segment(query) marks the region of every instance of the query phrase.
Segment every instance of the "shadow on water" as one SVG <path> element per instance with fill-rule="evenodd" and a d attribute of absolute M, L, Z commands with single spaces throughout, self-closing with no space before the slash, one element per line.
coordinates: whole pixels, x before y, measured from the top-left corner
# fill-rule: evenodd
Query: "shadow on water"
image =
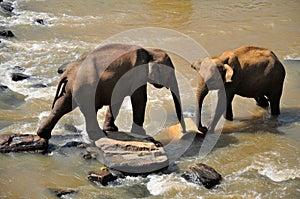
<path fill-rule="evenodd" d="M 196 135 L 193 141 L 190 146 L 185 152 L 183 155 L 183 157 L 188 157 L 198 155 L 200 151 L 201 147 L 203 143 L 204 137 L 202 136 Z M 225 134 L 221 134 L 217 141 L 216 145 L 213 147 L 212 151 L 213 151 L 217 149 L 226 147 L 232 144 L 235 144 L 239 142 L 239 140 L 235 137 L 231 135 Z M 184 136 L 180 139 L 185 139 L 186 136 Z M 190 133 L 192 133 L 191 131 Z"/>
<path fill-rule="evenodd" d="M 233 144 L 236 144 L 240 141 L 231 133 L 255 133 L 266 132 L 279 135 L 286 135 L 289 133 L 287 130 L 292 128 L 293 131 L 297 133 L 300 129 L 300 127 L 294 127 L 293 124 L 300 123 L 300 107 L 292 107 L 290 108 L 283 108 L 280 115 L 275 117 L 267 113 L 261 117 L 252 119 L 245 119 L 237 121 L 229 122 L 231 121 L 226 121 L 229 125 L 225 123 L 226 130 L 220 136 L 216 144 L 213 148 L 212 151 L 222 148 L 226 147 Z M 195 136 L 194 140 L 190 146 L 186 151 L 183 156 L 188 157 L 193 156 L 199 154 L 204 138 L 205 137 L 199 136 Z M 184 139 L 189 135 L 185 135 L 180 139 Z"/>
<path fill-rule="evenodd" d="M 240 123 L 243 123 L 241 128 L 234 128 L 231 130 L 227 128 L 226 133 L 242 132 L 253 133 L 262 132 L 267 132 L 275 134 L 284 135 L 285 133 L 282 129 L 296 123 L 300 123 L 300 108 L 298 107 L 292 107 L 290 108 L 284 108 L 281 110 L 281 114 L 278 116 L 273 116 L 267 113 L 261 117 L 253 119 L 240 120 Z"/>

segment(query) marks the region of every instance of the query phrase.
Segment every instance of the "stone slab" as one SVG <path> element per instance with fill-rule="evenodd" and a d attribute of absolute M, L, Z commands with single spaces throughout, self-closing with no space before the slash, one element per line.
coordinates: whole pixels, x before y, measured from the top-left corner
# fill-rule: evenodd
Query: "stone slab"
<path fill-rule="evenodd" d="M 162 169 L 168 166 L 168 158 L 162 146 L 157 146 L 154 142 L 131 141 L 127 141 L 117 140 L 109 138 L 101 138 L 94 143 L 99 148 L 102 153 L 104 163 L 107 167 L 126 173 L 138 174 L 142 174 L 154 172 Z"/>
<path fill-rule="evenodd" d="M 0 135 L 0 152 L 4 153 L 13 152 L 31 151 L 32 152 L 39 152 L 43 153 L 47 151 L 48 145 L 48 141 L 36 135 L 28 134 L 4 134 Z"/>

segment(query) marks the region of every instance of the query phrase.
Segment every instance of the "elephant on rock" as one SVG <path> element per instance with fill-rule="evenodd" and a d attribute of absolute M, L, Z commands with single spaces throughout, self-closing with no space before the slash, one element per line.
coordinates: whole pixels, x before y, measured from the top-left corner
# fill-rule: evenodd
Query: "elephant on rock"
<path fill-rule="evenodd" d="M 132 132 L 145 135 L 145 131 L 143 128 L 147 98 L 147 82 L 152 84 L 157 88 L 168 87 L 171 91 L 177 116 L 181 124 L 183 132 L 185 129 L 185 125 L 183 117 L 178 85 L 173 64 L 167 53 L 159 49 L 151 50 L 145 49 L 135 45 L 115 44 L 109 44 L 99 47 L 92 51 L 84 54 L 75 61 L 63 65 L 60 69 L 62 74 L 53 103 L 51 112 L 47 119 L 43 122 L 38 129 L 37 134 L 41 137 L 47 139 L 51 139 L 51 131 L 62 116 L 79 107 L 85 118 L 86 130 L 91 140 L 97 140 L 105 136 L 107 131 L 119 131 L 114 122 L 118 114 L 123 101 L 126 96 L 130 96 L 133 110 L 133 119 Z M 103 130 L 99 127 L 97 119 L 97 111 L 105 105 L 109 106 L 106 115 Z"/>
<path fill-rule="evenodd" d="M 198 82 L 197 95 L 198 105 L 196 111 L 196 119 L 198 123 L 198 129 L 205 133 L 209 130 L 213 132 L 222 114 L 226 113 L 224 117 L 228 120 L 233 120 L 232 105 L 232 101 L 236 93 L 237 94 L 243 97 L 254 98 L 259 106 L 268 107 L 270 102 L 271 114 L 276 115 L 280 114 L 280 100 L 282 93 L 285 76 L 285 71 L 284 67 L 275 54 L 270 50 L 262 48 L 250 46 L 243 46 L 233 50 L 225 51 L 221 56 L 212 58 L 208 57 L 196 61 L 190 66 L 198 72 Z M 215 113 L 210 125 L 209 129 L 202 125 L 201 120 L 201 113 L 203 101 L 209 90 L 218 90 L 218 101 Z"/>

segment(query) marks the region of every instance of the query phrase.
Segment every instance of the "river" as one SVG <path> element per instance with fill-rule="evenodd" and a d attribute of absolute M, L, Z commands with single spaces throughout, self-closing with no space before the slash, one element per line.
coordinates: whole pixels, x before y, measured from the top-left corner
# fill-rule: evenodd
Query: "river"
<path fill-rule="evenodd" d="M 35 133 L 39 125 L 50 111 L 59 78 L 57 67 L 71 61 L 88 51 L 103 43 L 118 42 L 138 44 L 152 48 L 158 47 L 168 51 L 175 66 L 182 96 L 184 116 L 194 118 L 195 105 L 196 73 L 189 67 L 193 59 L 206 55 L 217 56 L 226 50 L 233 49 L 243 45 L 253 45 L 270 49 L 277 55 L 284 65 L 287 73 L 281 103 L 281 115 L 277 118 L 270 117 L 270 111 L 257 107 L 254 100 L 238 97 L 233 100 L 234 122 L 225 121 L 223 132 L 210 152 L 204 157 L 199 157 L 199 147 L 187 152 L 174 162 L 175 171 L 170 174 L 152 175 L 145 177 L 128 177 L 106 187 L 93 184 L 87 180 L 87 172 L 101 168 L 101 163 L 94 161 L 84 161 L 77 152 L 53 153 L 45 155 L 22 153 L 0 154 L 0 198 L 56 198 L 47 191 L 48 187 L 77 189 L 78 193 L 69 198 L 282 198 L 293 199 L 300 198 L 300 25 L 300 1 L 262 0 L 239 1 L 225 0 L 182 0 L 167 1 L 159 0 L 122 1 L 74 0 L 3 0 L 12 3 L 14 10 L 10 13 L 0 10 L 0 29 L 9 29 L 15 34 L 14 38 L 0 37 L 0 83 L 12 91 L 0 90 L 0 134 L 13 133 Z M 153 135 L 177 122 L 170 94 L 167 89 L 158 90 L 149 85 L 145 127 L 149 135 Z M 202 162 L 215 168 L 223 177 L 221 184 L 211 190 L 184 181 L 180 176 L 191 164 Z M 85 141 L 84 120 L 79 110 L 75 110 L 60 120 L 53 131 L 52 143 L 61 144 L 59 136 L 68 135 L 70 140 Z M 131 125 L 131 108 L 129 100 L 124 101 L 117 123 L 121 130 L 128 131 Z M 22 72 L 32 77 L 18 82 L 11 81 L 12 72 Z M 210 99 L 204 103 L 204 119 L 210 116 Z M 105 108 L 98 113 L 99 124 L 103 124 L 105 113 Z M 75 126 L 80 132 L 75 134 L 67 125 Z M 43 25 L 35 21 L 43 18 Z"/>

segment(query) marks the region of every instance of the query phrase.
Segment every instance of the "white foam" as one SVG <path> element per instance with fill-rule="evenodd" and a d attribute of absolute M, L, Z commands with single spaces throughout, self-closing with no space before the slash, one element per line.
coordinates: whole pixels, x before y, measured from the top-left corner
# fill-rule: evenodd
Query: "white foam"
<path fill-rule="evenodd" d="M 271 151 L 273 152 L 266 152 L 255 156 L 252 161 L 251 165 L 248 166 L 225 177 L 228 181 L 236 180 L 241 176 L 246 173 L 249 172 L 256 172 L 261 175 L 266 177 L 275 182 L 282 182 L 290 180 L 293 180 L 297 178 L 300 179 L 300 168 L 296 166 L 291 166 L 286 163 L 285 159 L 281 156 L 279 152 Z"/>
<path fill-rule="evenodd" d="M 188 183 L 181 178 L 177 176 L 174 174 L 170 174 L 168 175 L 152 175 L 148 176 L 149 180 L 149 181 L 147 184 L 147 188 L 152 195 L 156 196 L 164 194 L 164 193 L 172 190 L 173 189 L 179 190 L 181 191 L 187 188 L 187 185 L 192 186 L 197 189 L 197 185 L 190 183 Z"/>
<path fill-rule="evenodd" d="M 28 10 L 24 10 L 20 9 L 17 3 L 15 3 L 13 12 L 14 14 L 10 17 L 6 17 L 0 16 L 0 23 L 6 26 L 6 27 L 10 27 L 18 25 L 29 25 L 33 26 L 42 25 L 38 23 L 37 24 L 36 19 L 45 19 L 43 26 L 66 26 L 64 25 L 73 26 L 83 26 L 91 20 L 98 20 L 103 18 L 103 16 L 76 16 L 64 14 L 57 14 L 41 12 L 37 12 Z"/>
<path fill-rule="evenodd" d="M 291 61 L 300 61 L 300 55 L 296 53 L 292 53 L 294 54 L 286 55 L 284 58 L 284 60 Z"/>
<path fill-rule="evenodd" d="M 85 51 L 92 44 L 76 41 L 70 41 L 54 39 L 49 41 L 22 41 L 6 40 L 4 39 L 0 42 L 7 48 L 2 52 L 3 58 L 3 62 L 0 63 L 0 74 L 1 78 L 0 82 L 6 85 L 12 90 L 21 94 L 27 96 L 26 100 L 34 98 L 39 98 L 52 99 L 56 89 L 56 85 L 44 88 L 32 88 L 33 85 L 38 84 L 44 84 L 48 85 L 51 84 L 59 79 L 59 77 L 56 73 L 57 68 L 62 64 L 66 62 L 65 59 L 70 60 L 75 60 L 78 52 Z M 17 72 L 13 70 L 13 66 L 21 66 L 26 70 L 21 72 L 32 76 L 29 79 L 18 82 L 11 81 L 11 73 Z M 33 60 L 32 57 L 36 57 Z"/>
<path fill-rule="evenodd" d="M 276 182 L 281 182 L 289 180 L 294 180 L 292 179 L 300 178 L 300 169 L 281 169 L 273 165 L 269 164 L 270 165 L 265 165 L 265 168 L 263 169 L 258 170 L 258 173 L 267 177 L 273 181 Z"/>

